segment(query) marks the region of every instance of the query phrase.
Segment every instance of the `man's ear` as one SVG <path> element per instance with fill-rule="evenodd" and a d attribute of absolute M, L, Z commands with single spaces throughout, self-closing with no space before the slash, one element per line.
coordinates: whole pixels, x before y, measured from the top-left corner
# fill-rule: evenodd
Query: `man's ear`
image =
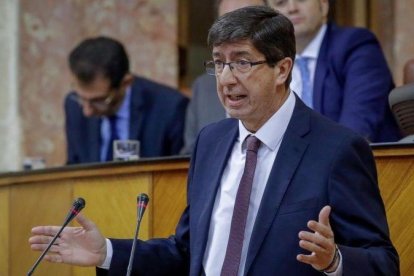
<path fill-rule="evenodd" d="M 320 0 L 321 10 L 322 13 L 325 19 L 328 17 L 329 7 L 329 0 Z"/>
<path fill-rule="evenodd" d="M 293 62 L 291 58 L 287 57 L 286 57 L 281 60 L 275 65 L 276 69 L 275 73 L 277 74 L 276 79 L 277 77 L 277 83 L 280 84 L 284 84 L 286 81 L 291 71 L 293 66 Z"/>

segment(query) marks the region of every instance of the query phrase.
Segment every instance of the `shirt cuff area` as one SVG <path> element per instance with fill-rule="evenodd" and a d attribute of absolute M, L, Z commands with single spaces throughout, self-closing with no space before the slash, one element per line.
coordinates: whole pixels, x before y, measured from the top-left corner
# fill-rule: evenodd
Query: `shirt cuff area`
<path fill-rule="evenodd" d="M 332 276 L 338 276 L 342 275 L 343 268 L 342 265 L 342 256 L 340 251 L 338 248 L 339 258 L 339 263 L 337 268 L 336 271 L 332 272 L 329 273 L 325 272 L 325 275 Z"/>
<path fill-rule="evenodd" d="M 97 267 L 99 268 L 109 270 L 111 261 L 112 259 L 113 253 L 113 249 L 111 241 L 108 239 L 106 239 L 106 247 L 107 251 L 106 253 L 106 257 L 102 265 L 100 266 Z M 331 275 L 336 275 L 337 274 L 333 274 Z M 328 274 L 330 275 L 332 274 Z"/>

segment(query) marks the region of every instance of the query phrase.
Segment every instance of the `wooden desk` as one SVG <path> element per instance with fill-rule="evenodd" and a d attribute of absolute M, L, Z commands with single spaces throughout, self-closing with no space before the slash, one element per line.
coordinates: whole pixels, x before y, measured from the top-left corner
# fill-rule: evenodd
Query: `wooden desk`
<path fill-rule="evenodd" d="M 81 196 L 86 199 L 86 207 L 83 213 L 95 221 L 105 236 L 124 238 L 130 238 L 134 235 L 136 213 L 135 209 L 136 195 L 145 191 L 150 197 L 150 204 L 141 227 L 140 237 L 144 239 L 151 237 L 165 237 L 173 233 L 179 217 L 185 205 L 188 158 L 150 159 L 127 163 L 115 163 L 86 165 L 0 175 L 0 275 L 24 275 L 40 254 L 31 251 L 27 242 L 30 235 L 30 229 L 35 225 L 61 224 L 74 198 Z M 390 227 L 391 237 L 400 255 L 401 267 L 401 275 L 414 275 L 414 144 L 403 146 L 374 146 L 374 153 L 377 164 L 380 187 L 385 204 Z M 57 275 L 61 276 L 84 275 L 94 275 L 94 269 L 52 264 L 45 262 L 38 267 L 35 275 Z"/>
<path fill-rule="evenodd" d="M 377 166 L 379 184 L 382 196 L 385 204 L 392 241 L 398 252 L 400 257 L 400 261 L 401 275 L 406 276 L 414 275 L 414 145 L 397 145 L 395 146 L 373 146 L 374 154 Z"/>
<path fill-rule="evenodd" d="M 53 169 L 4 174 L 0 176 L 0 275 L 25 275 L 40 254 L 30 250 L 28 243 L 31 228 L 36 225 L 61 225 L 74 199 L 81 196 L 86 200 L 86 207 L 82 212 L 96 223 L 104 235 L 109 237 L 130 238 L 134 236 L 136 216 L 136 198 L 138 194 L 144 192 L 150 196 L 150 202 L 142 223 L 140 231 L 140 238 L 147 239 L 151 237 L 165 237 L 174 233 L 175 226 L 185 206 L 186 198 L 186 182 L 188 167 L 188 158 L 176 158 L 174 159 L 150 159 L 124 163 L 113 163 L 71 166 Z M 95 268 L 82 268 L 42 262 L 38 267 L 34 275 L 57 275 L 61 276 L 72 275 L 95 275 Z"/>

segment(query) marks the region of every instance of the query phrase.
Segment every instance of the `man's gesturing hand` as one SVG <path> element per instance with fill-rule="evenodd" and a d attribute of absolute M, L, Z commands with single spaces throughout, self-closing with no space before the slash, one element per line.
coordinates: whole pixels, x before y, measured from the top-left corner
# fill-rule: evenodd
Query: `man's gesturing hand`
<path fill-rule="evenodd" d="M 304 231 L 299 232 L 299 239 L 300 237 L 299 246 L 302 248 L 311 252 L 309 255 L 301 254 L 297 254 L 297 260 L 310 265 L 317 270 L 324 270 L 324 272 L 333 272 L 337 269 L 339 262 L 338 258 L 336 258 L 336 247 L 334 239 L 334 235 L 329 222 L 329 217 L 331 210 L 331 206 L 325 206 L 320 210 L 318 222 L 312 220 L 307 223 L 308 228 L 314 232 Z"/>
<path fill-rule="evenodd" d="M 82 266 L 99 266 L 104 262 L 106 255 L 106 242 L 104 237 L 103 237 L 94 223 L 86 218 L 80 213 L 76 218 L 76 220 L 82 227 L 66 227 L 57 239 L 54 244 L 50 249 L 49 253 L 45 257 L 45 259 L 52 262 L 71 264 Z M 59 231 L 60 227 L 56 226 L 37 226 L 32 229 L 33 236 L 29 238 L 29 242 L 32 250 L 43 251 L 56 233 Z"/>

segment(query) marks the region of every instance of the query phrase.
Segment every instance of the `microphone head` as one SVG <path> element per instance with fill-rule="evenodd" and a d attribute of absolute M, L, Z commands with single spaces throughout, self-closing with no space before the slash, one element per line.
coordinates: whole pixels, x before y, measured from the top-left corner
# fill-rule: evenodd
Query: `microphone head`
<path fill-rule="evenodd" d="M 146 206 L 149 201 L 149 198 L 147 194 L 143 193 L 142 193 L 137 196 L 137 201 L 138 205 L 140 203 L 145 203 Z"/>
<path fill-rule="evenodd" d="M 77 198 L 74 202 L 72 206 L 74 207 L 72 208 L 78 212 L 82 210 L 85 206 L 86 203 L 84 199 L 80 197 L 78 198 Z"/>
<path fill-rule="evenodd" d="M 137 218 L 139 221 L 141 220 L 146 209 L 147 205 L 149 201 L 149 198 L 147 194 L 143 193 L 142 193 L 137 196 Z"/>

